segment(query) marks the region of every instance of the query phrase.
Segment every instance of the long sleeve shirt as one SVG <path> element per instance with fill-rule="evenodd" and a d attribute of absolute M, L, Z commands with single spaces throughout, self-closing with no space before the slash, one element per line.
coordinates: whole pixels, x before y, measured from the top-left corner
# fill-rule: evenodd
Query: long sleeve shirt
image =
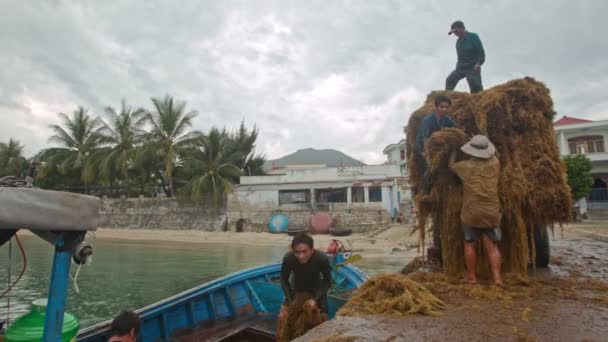
<path fill-rule="evenodd" d="M 307 292 L 314 296 L 315 300 L 319 300 L 322 297 L 327 294 L 331 286 L 331 267 L 327 255 L 319 251 L 315 250 L 308 263 L 302 264 L 298 261 L 293 252 L 289 252 L 284 256 L 281 269 L 281 286 L 286 298 L 288 302 L 292 300 L 296 292 Z M 293 273 L 293 283 L 290 282 L 290 277 Z"/>
<path fill-rule="evenodd" d="M 445 128 L 454 127 L 453 121 L 445 114 L 440 120 L 434 112 L 424 117 L 420 126 L 417 133 L 415 146 L 414 147 L 414 151 L 420 155 L 424 155 L 424 146 L 428 138 L 430 138 L 433 133 L 445 127 Z"/>
<path fill-rule="evenodd" d="M 485 53 L 483 45 L 479 37 L 476 33 L 469 32 L 467 31 L 464 36 L 458 39 L 456 43 L 456 48 L 458 60 L 457 63 L 457 68 L 472 68 L 476 64 L 484 65 L 485 59 Z"/>

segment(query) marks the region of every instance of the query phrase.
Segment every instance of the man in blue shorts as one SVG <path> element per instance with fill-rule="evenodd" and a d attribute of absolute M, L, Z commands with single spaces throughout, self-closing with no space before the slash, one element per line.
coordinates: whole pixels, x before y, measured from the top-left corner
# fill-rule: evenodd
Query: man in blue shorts
<path fill-rule="evenodd" d="M 500 171 L 500 164 L 495 155 L 495 147 L 485 135 L 476 135 L 467 143 L 461 147 L 462 151 L 472 158 L 456 162 L 456 152 L 452 153 L 448 167 L 462 179 L 463 187 L 463 201 L 461 215 L 464 233 L 464 245 L 467 274 L 466 282 L 470 284 L 476 284 L 477 280 L 475 272 L 476 266 L 476 243 L 481 239 L 489 259 L 495 286 L 503 286 L 501 274 L 501 257 L 497 242 L 501 240 L 501 233 L 499 225 L 501 219 L 498 186 Z"/>

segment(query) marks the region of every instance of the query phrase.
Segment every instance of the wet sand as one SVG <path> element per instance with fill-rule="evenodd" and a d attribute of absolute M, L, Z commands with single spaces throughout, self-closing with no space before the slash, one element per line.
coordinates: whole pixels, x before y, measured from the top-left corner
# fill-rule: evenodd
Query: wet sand
<path fill-rule="evenodd" d="M 601 235 L 608 234 L 608 223 L 573 225 L 555 230 L 555 236 L 552 242 L 552 264 L 548 270 L 538 270 L 530 275 L 533 285 L 512 285 L 503 293 L 488 285 L 482 285 L 476 289 L 455 286 L 453 290 L 428 287 L 449 306 L 439 317 L 413 315 L 397 318 L 377 316 L 359 317 L 338 317 L 318 327 L 296 341 L 459 341 L 605 341 L 608 333 L 608 243 L 601 241 Z"/>

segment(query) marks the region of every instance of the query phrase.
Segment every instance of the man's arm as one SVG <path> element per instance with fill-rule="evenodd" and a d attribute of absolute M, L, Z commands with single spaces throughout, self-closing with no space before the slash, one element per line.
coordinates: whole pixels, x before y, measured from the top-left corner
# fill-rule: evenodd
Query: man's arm
<path fill-rule="evenodd" d="M 420 152 L 424 157 L 424 153 L 425 147 L 426 142 L 431 135 L 432 134 L 430 125 L 429 120 L 423 120 L 421 130 L 421 137 Z"/>
<path fill-rule="evenodd" d="M 291 302 L 293 298 L 293 291 L 289 282 L 289 278 L 292 270 L 289 261 L 288 254 L 283 259 L 281 269 L 281 273 L 280 277 L 281 287 L 287 300 L 287 302 Z"/>
<path fill-rule="evenodd" d="M 321 268 L 321 273 L 323 278 L 319 287 L 315 293 L 315 300 L 318 301 L 322 296 L 326 295 L 331 287 L 332 280 L 331 277 L 331 268 L 328 258 L 324 255 L 322 259 Z"/>
<path fill-rule="evenodd" d="M 452 119 L 447 115 L 446 114 L 444 121 L 445 119 L 445 123 L 444 127 L 446 128 L 450 128 L 455 127 L 455 125 Z"/>
<path fill-rule="evenodd" d="M 456 150 L 453 150 L 451 153 L 448 166 L 449 168 L 449 169 L 458 174 L 457 169 L 457 164 L 456 160 L 457 154 Z"/>
<path fill-rule="evenodd" d="M 419 155 L 424 155 L 424 148 L 425 136 L 424 136 L 427 124 L 426 123 L 424 117 L 419 128 L 418 129 L 416 136 L 416 142 L 414 148 L 416 153 L 421 154 Z"/>
<path fill-rule="evenodd" d="M 475 35 L 475 39 L 474 40 L 478 50 L 478 59 L 477 64 L 481 66 L 482 65 L 485 63 L 485 51 L 482 43 L 478 35 Z"/>

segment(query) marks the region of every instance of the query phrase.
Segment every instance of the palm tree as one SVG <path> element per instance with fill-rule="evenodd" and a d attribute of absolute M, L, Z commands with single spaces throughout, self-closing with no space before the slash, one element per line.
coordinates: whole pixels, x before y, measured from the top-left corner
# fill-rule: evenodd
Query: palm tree
<path fill-rule="evenodd" d="M 228 136 L 229 146 L 228 148 L 231 149 L 232 153 L 238 153 L 240 157 L 236 162 L 235 165 L 241 169 L 243 174 L 249 176 L 260 175 L 264 175 L 264 169 L 265 157 L 262 155 L 255 154 L 255 144 L 259 132 L 255 126 L 250 132 L 245 126 L 244 122 L 242 122 L 238 130 Z M 238 178 L 233 181 L 238 182 Z"/>
<path fill-rule="evenodd" d="M 247 158 L 244 165 L 243 169 L 243 173 L 248 176 L 259 176 L 265 174 L 264 166 L 267 158 L 263 155 L 250 154 Z"/>
<path fill-rule="evenodd" d="M 198 201 L 202 196 L 207 195 L 216 200 L 222 200 L 231 190 L 234 182 L 242 173 L 241 169 L 236 165 L 242 158 L 241 152 L 234 150 L 230 135 L 225 131 L 220 131 L 216 128 L 212 128 L 207 136 L 199 138 L 199 148 L 191 150 L 187 158 L 184 163 L 184 169 L 189 170 L 192 177 L 185 187 L 193 200 Z"/>
<path fill-rule="evenodd" d="M 197 115 L 197 111 L 186 111 L 186 102 L 173 100 L 175 99 L 167 95 L 163 99 L 155 98 L 151 98 L 155 110 L 146 114 L 146 121 L 152 126 L 149 135 L 149 142 L 146 143 L 146 148 L 141 152 L 146 153 L 157 153 L 162 162 L 163 168 L 163 172 L 162 176 L 168 188 L 170 197 L 174 197 L 173 178 L 174 169 L 177 162 L 183 158 L 184 153 L 196 143 L 201 138 L 202 134 L 198 131 L 188 131 L 192 125 L 192 121 Z"/>
<path fill-rule="evenodd" d="M 42 170 L 41 175 L 43 176 L 56 168 L 61 174 L 66 174 L 77 169 L 80 179 L 83 183 L 87 192 L 87 184 L 94 180 L 94 175 L 89 173 L 85 173 L 87 163 L 91 154 L 92 154 L 102 141 L 100 131 L 102 127 L 99 120 L 89 115 L 87 110 L 80 106 L 69 116 L 63 113 L 58 113 L 63 122 L 63 127 L 59 125 L 52 125 L 48 126 L 55 132 L 48 141 L 59 144 L 60 147 L 46 149 L 41 153 L 41 158 L 47 162 L 47 166 Z"/>
<path fill-rule="evenodd" d="M 99 149 L 92 154 L 90 160 L 85 169 L 85 175 L 89 178 L 93 178 L 96 172 L 105 181 L 111 184 L 115 175 L 125 180 L 128 186 L 128 169 L 133 166 L 135 160 L 138 147 L 143 143 L 145 131 L 142 128 L 145 118 L 145 113 L 143 109 L 135 109 L 127 105 L 124 99 L 121 104 L 121 109 L 118 113 L 113 107 L 106 107 L 105 112 L 109 120 L 109 124 L 102 120 L 99 132 L 100 136 L 100 142 L 108 146 Z"/>
<path fill-rule="evenodd" d="M 27 160 L 22 156 L 24 147 L 18 141 L 11 138 L 8 143 L 0 143 L 0 177 L 9 176 L 9 175 L 19 177 L 27 168 Z"/>

